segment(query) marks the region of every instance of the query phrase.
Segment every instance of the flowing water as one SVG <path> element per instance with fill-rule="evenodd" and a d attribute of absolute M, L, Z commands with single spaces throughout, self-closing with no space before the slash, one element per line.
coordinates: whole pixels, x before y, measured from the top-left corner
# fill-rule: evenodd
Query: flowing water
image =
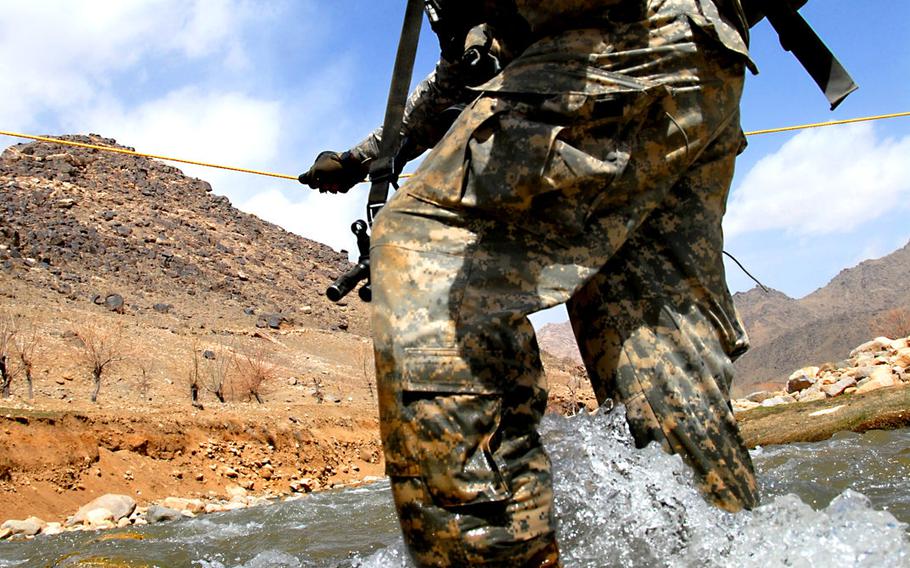
<path fill-rule="evenodd" d="M 839 434 L 829 441 L 758 449 L 753 454 L 759 474 L 764 504 L 754 511 L 731 515 L 710 507 L 699 497 L 688 471 L 678 457 L 666 455 L 656 447 L 634 450 L 621 407 L 611 412 L 571 417 L 547 416 L 543 434 L 554 465 L 559 538 L 566 567 L 642 566 L 693 567 L 910 567 L 910 430 Z M 142 528 L 124 539 L 110 539 L 119 533 L 74 533 L 0 545 L 0 567 L 91 566 L 192 566 L 204 568 L 341 567 L 383 568 L 411 566 L 398 532 L 387 483 L 311 495 L 299 500 Z"/>

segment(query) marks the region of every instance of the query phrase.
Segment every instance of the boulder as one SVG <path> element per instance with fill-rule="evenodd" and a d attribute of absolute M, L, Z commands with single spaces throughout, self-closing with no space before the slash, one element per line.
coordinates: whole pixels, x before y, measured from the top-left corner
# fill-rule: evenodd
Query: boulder
<path fill-rule="evenodd" d="M 803 390 L 813 385 L 817 380 L 819 368 L 814 366 L 810 366 L 796 371 L 789 376 L 787 384 L 787 393 L 793 393 Z"/>
<path fill-rule="evenodd" d="M 33 536 L 39 534 L 46 524 L 44 521 L 35 517 L 31 517 L 25 520 L 9 520 L 0 525 L 0 529 L 8 529 L 11 536 Z"/>
<path fill-rule="evenodd" d="M 789 404 L 794 401 L 791 397 L 787 396 L 777 396 L 764 400 L 761 404 L 761 406 L 766 407 L 770 407 L 777 406 L 783 404 Z"/>
<path fill-rule="evenodd" d="M 163 303 L 157 303 L 153 305 L 153 310 L 159 313 L 165 314 L 169 313 L 173 306 L 171 304 Z"/>
<path fill-rule="evenodd" d="M 856 393 L 862 394 L 885 387 L 895 386 L 896 382 L 890 372 L 890 369 L 884 369 L 889 372 L 886 377 L 884 373 L 870 377 L 858 385 Z"/>
<path fill-rule="evenodd" d="M 874 381 L 885 382 L 889 380 L 893 380 L 893 374 L 892 370 L 890 366 L 876 366 L 872 371 L 869 376 L 870 379 Z"/>
<path fill-rule="evenodd" d="M 746 399 L 737 399 L 732 401 L 732 409 L 734 413 L 742 412 L 756 408 L 761 406 L 761 404 L 756 402 L 751 401 Z"/>
<path fill-rule="evenodd" d="M 910 347 L 905 347 L 897 350 L 893 360 L 894 365 L 904 368 L 910 368 Z"/>
<path fill-rule="evenodd" d="M 162 501 L 161 505 L 166 508 L 175 509 L 181 511 L 189 511 L 195 513 L 201 512 L 205 510 L 205 505 L 200 499 L 189 499 L 174 497 L 169 497 Z"/>
<path fill-rule="evenodd" d="M 150 524 L 169 521 L 178 520 L 183 517 L 181 511 L 167 507 L 156 505 L 151 505 L 145 515 L 146 521 Z"/>
<path fill-rule="evenodd" d="M 119 313 L 124 313 L 124 300 L 122 296 L 118 294 L 114 293 L 115 294 L 109 294 L 105 297 L 104 302 L 105 307 L 110 310 Z"/>
<path fill-rule="evenodd" d="M 98 510 L 103 510 L 110 513 L 110 519 L 115 522 L 124 517 L 128 517 L 136 508 L 136 501 L 131 497 L 126 495 L 106 494 L 96 499 L 81 507 L 68 523 L 70 525 L 79 523 L 92 524 L 89 520 L 89 513 Z M 104 516 L 103 512 L 94 514 L 93 518 L 98 519 Z"/>
<path fill-rule="evenodd" d="M 816 390 L 808 389 L 799 393 L 798 402 L 810 402 L 822 400 L 826 400 L 827 396 L 822 390 Z"/>
<path fill-rule="evenodd" d="M 99 508 L 95 508 L 88 511 L 84 514 L 83 524 L 93 527 L 104 527 L 112 525 L 119 519 L 114 519 L 114 513 L 106 508 L 103 507 Z"/>
<path fill-rule="evenodd" d="M 760 403 L 767 399 L 771 398 L 776 395 L 769 391 L 757 391 L 750 394 L 746 397 L 746 400 L 756 403 Z"/>
<path fill-rule="evenodd" d="M 855 387 L 857 383 L 856 379 L 849 377 L 845 377 L 833 384 L 822 386 L 821 389 L 827 397 L 834 397 L 840 395 L 848 388 Z"/>
<path fill-rule="evenodd" d="M 891 348 L 892 340 L 885 337 L 879 337 L 862 344 L 850 352 L 850 357 L 857 357 L 858 355 L 863 353 L 874 354 L 890 350 Z"/>
<path fill-rule="evenodd" d="M 228 496 L 232 498 L 237 497 L 245 497 L 247 493 L 246 489 L 235 484 L 227 484 L 225 487 L 225 491 Z"/>

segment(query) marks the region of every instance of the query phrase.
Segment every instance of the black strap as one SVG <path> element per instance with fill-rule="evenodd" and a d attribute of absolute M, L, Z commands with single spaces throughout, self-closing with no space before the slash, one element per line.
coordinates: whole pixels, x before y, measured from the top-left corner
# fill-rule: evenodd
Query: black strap
<path fill-rule="evenodd" d="M 390 88 L 383 126 L 379 158 L 371 162 L 369 174 L 371 185 L 367 207 L 367 219 L 371 226 L 376 214 L 388 198 L 389 186 L 396 178 L 394 160 L 400 144 L 401 127 L 410 86 L 423 15 L 423 0 L 408 0 Z"/>
<path fill-rule="evenodd" d="M 764 0 L 761 5 L 764 13 L 778 34 L 782 47 L 794 54 L 826 96 L 833 110 L 851 93 L 858 87 L 849 74 L 811 27 L 787 0 Z"/>

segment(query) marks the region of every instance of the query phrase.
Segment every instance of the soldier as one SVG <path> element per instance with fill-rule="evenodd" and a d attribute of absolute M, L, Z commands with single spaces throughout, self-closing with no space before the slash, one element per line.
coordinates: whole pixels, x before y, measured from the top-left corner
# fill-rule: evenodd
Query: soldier
<path fill-rule="evenodd" d="M 559 566 L 552 511 L 550 465 L 536 430 L 547 401 L 547 390 L 529 314 L 565 302 L 599 403 L 614 400 L 626 404 L 629 424 L 639 446 L 655 441 L 690 464 L 708 501 L 730 511 L 754 507 L 758 500 L 753 467 L 728 403 L 733 360 L 747 350 L 747 339 L 724 279 L 721 224 L 736 157 L 745 144 L 738 116 L 745 67 L 753 68 L 747 49 L 747 20 L 738 0 L 577 0 L 557 2 L 435 2 L 443 59 L 410 98 L 402 131 L 413 144 L 405 159 L 433 148 L 411 179 L 394 196 L 375 219 L 372 244 L 373 327 L 382 434 L 388 473 L 405 541 L 420 566 Z M 348 153 L 322 152 L 308 174 L 312 187 L 338 193 L 361 181 L 378 150 L 378 131 Z M 443 111 L 458 103 L 467 105 L 450 125 Z"/>

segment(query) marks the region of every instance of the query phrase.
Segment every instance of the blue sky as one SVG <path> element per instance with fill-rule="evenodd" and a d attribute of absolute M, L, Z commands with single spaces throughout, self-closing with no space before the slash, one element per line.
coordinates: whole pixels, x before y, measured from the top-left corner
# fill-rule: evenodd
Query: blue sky
<path fill-rule="evenodd" d="M 307 168 L 318 150 L 348 148 L 381 121 L 405 2 L 386 0 L 354 0 L 349 2 L 209 0 L 29 0 L 0 0 L 4 16 L 0 22 L 0 129 L 41 134 L 100 133 L 143 151 L 294 174 Z M 842 269 L 890 252 L 910 240 L 910 117 L 868 124 L 753 137 L 739 161 L 726 222 L 727 248 L 767 285 L 798 298 L 825 284 Z M 782 51 L 766 22 L 753 29 L 753 54 L 762 74 L 748 78 L 743 103 L 743 127 L 747 130 L 910 110 L 910 45 L 905 29 L 910 13 L 908 0 L 813 0 L 801 11 L 841 59 L 862 87 L 834 112 L 792 56 Z M 362 212 L 366 186 L 340 198 L 305 191 L 295 182 L 182 166 L 184 172 L 207 180 L 238 207 L 335 248 L 354 248 L 348 227 Z M 436 58 L 436 41 L 425 29 L 415 75 L 419 78 L 431 70 Z M 753 284 L 731 264 L 727 277 L 733 290 L 747 290 Z M 559 311 L 537 321 L 563 319 Z M 17 142 L 0 136 L 2 146 Z"/>

